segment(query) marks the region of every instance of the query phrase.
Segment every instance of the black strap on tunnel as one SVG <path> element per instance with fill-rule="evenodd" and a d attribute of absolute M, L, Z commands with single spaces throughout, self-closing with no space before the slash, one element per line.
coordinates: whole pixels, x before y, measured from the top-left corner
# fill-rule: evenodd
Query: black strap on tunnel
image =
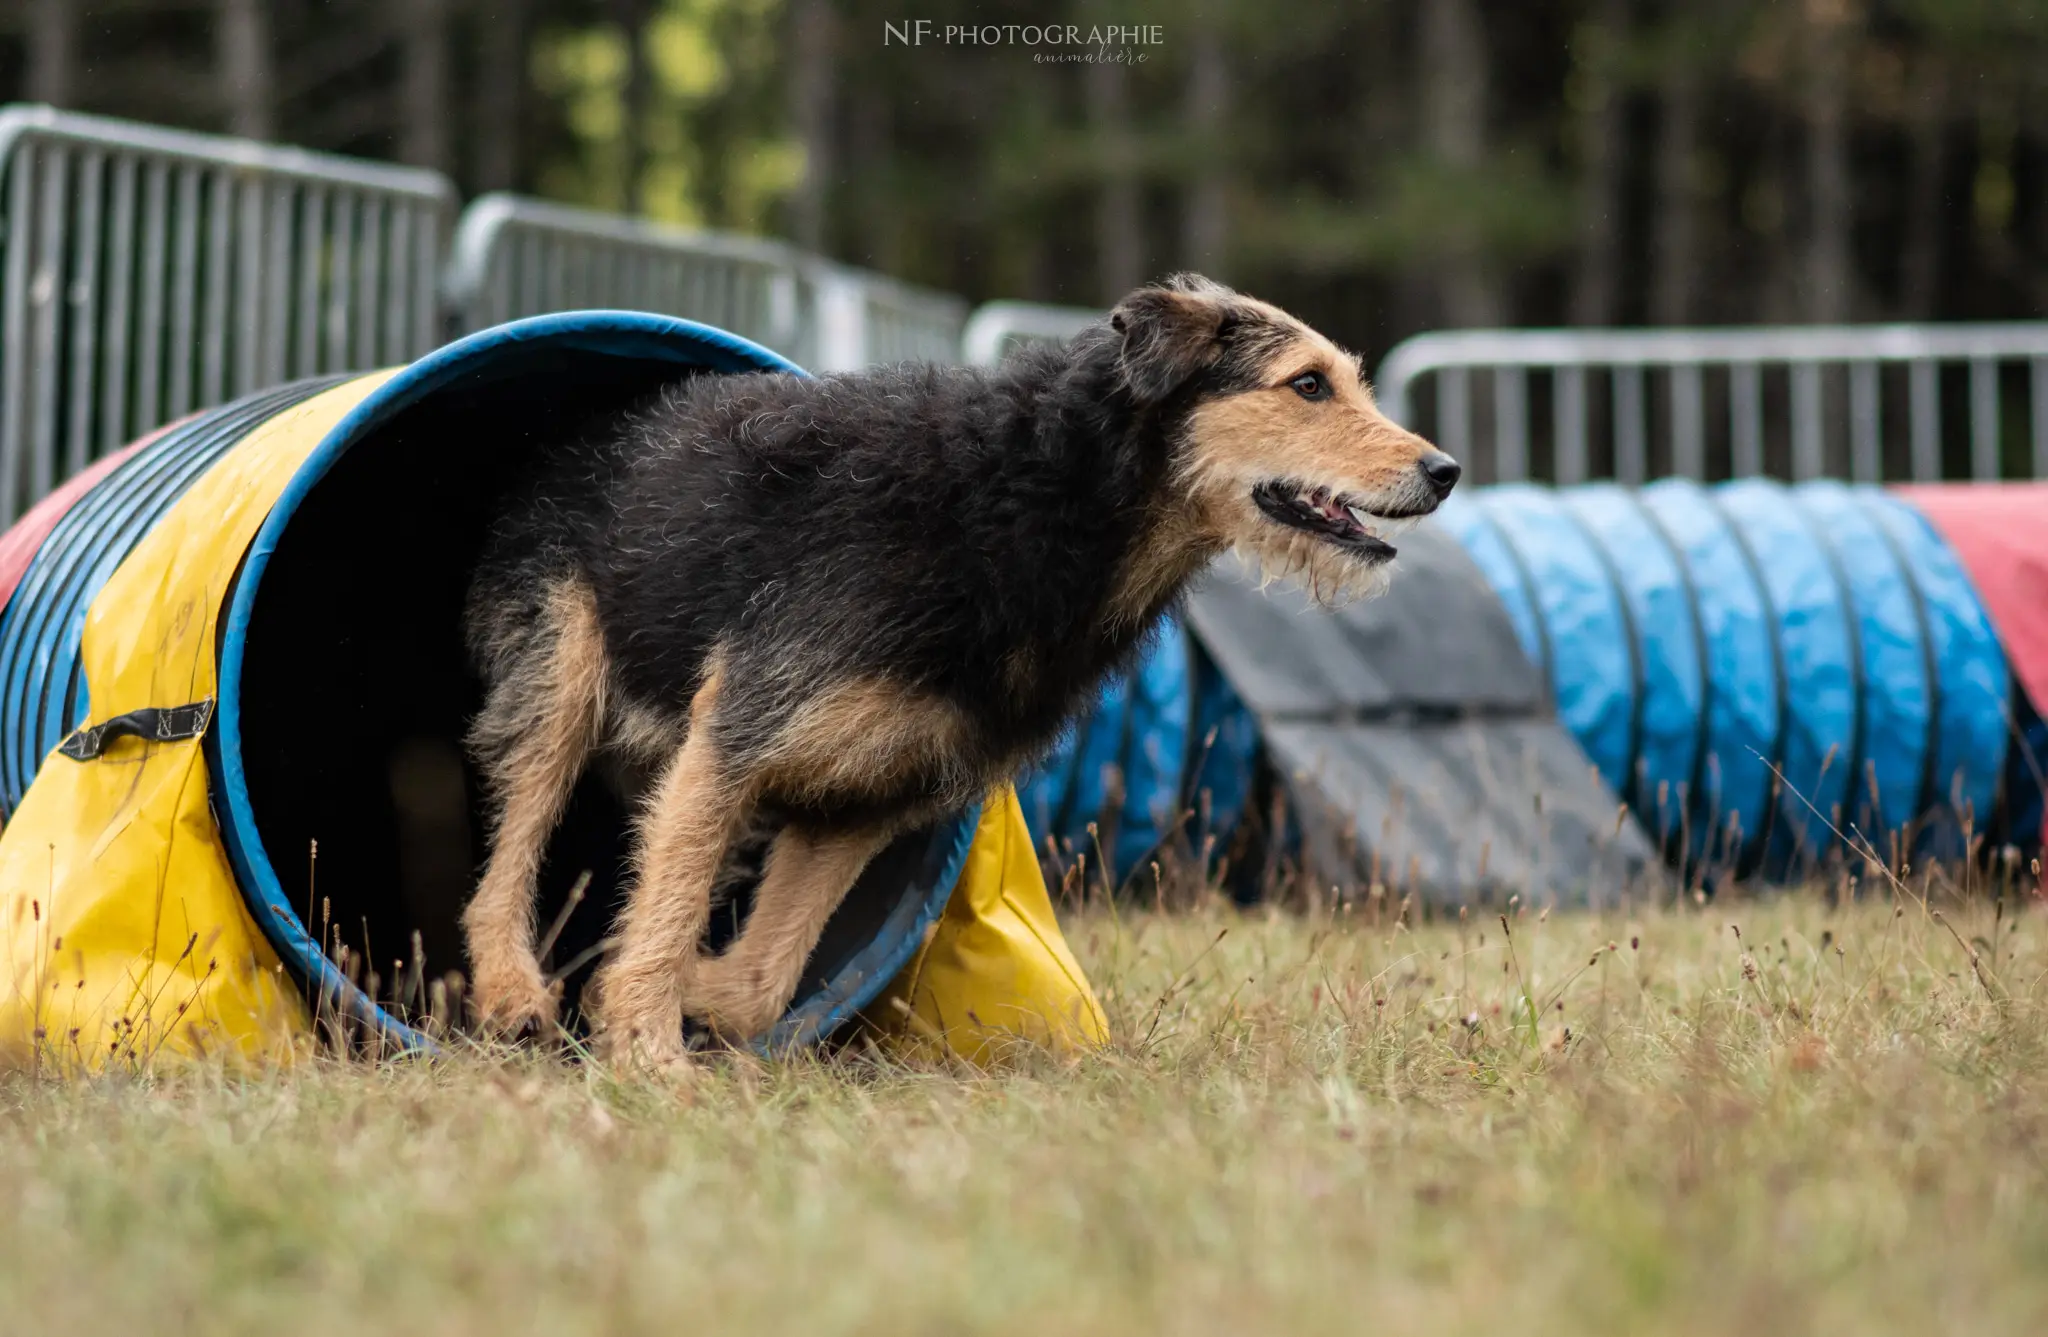
<path fill-rule="evenodd" d="M 1778 792 L 1790 727 L 1789 681 L 1781 641 L 1779 612 L 1760 563 L 1740 525 L 1723 505 L 1715 488 L 1702 488 L 1701 493 L 1733 539 L 1760 598 L 1773 675 L 1776 728 L 1767 762 L 1773 773 L 1763 817 L 1755 831 L 1746 833 L 1741 851 L 1736 855 L 1736 874 L 1741 875 L 1755 868 L 1764 856 L 1778 810 Z"/>
<path fill-rule="evenodd" d="M 175 707 L 138 709 L 74 731 L 59 745 L 58 752 L 77 761 L 90 761 L 100 757 L 109 743 L 118 738 L 133 737 L 159 742 L 183 741 L 201 737 L 205 732 L 213 714 L 214 700 L 207 700 Z"/>
<path fill-rule="evenodd" d="M 171 506 L 210 468 L 258 425 L 353 375 L 337 374 L 290 383 L 205 411 L 144 443 L 64 514 L 37 552 L 35 566 L 49 575 L 17 594 L 18 630 L 46 643 L 54 627 L 81 620 L 99 587 L 94 574 L 103 558 L 126 554 Z M 20 756 L 13 745 L 0 750 L 0 789 L 20 797 L 50 743 L 35 741 L 41 721 L 74 719 L 84 682 L 82 673 L 49 672 L 27 690 L 13 693 L 0 720 L 0 736 L 31 739 L 30 755 Z M 19 642 L 0 645 L 0 670 L 30 649 Z"/>

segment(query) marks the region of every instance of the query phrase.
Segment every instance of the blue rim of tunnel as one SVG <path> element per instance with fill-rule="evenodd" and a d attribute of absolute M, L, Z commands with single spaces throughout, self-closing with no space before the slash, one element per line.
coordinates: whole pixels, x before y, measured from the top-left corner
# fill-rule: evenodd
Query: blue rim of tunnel
<path fill-rule="evenodd" d="M 437 1046 L 428 1036 L 390 1015 L 340 972 L 290 908 L 258 832 L 242 757 L 241 688 L 246 642 L 263 573 L 298 508 L 345 451 L 403 411 L 518 346 L 542 345 L 665 362 L 727 374 L 754 371 L 807 372 L 770 350 L 724 330 L 679 318 L 627 311 L 581 311 L 518 320 L 464 337 L 407 366 L 367 395 L 315 446 L 278 496 L 243 558 L 221 634 L 217 713 L 207 741 L 224 845 L 250 912 L 273 946 L 312 992 L 405 1051 L 431 1051 Z M 822 989 L 795 1005 L 762 1047 L 786 1047 L 820 1040 L 872 1001 L 921 946 L 924 932 L 941 914 L 963 869 L 981 813 L 978 805 L 938 826 L 922 870 L 932 875 L 922 897 L 904 896 L 885 921 L 882 931 Z"/>

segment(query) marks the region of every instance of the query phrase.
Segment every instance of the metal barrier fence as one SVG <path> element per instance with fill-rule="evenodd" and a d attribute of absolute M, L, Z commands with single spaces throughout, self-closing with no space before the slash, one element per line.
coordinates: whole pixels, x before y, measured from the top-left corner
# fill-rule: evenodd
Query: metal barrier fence
<path fill-rule="evenodd" d="M 774 242 L 680 229 L 503 195 L 481 197 L 463 214 L 442 287 L 443 248 L 455 223 L 455 187 L 440 174 L 31 106 L 0 107 L 0 526 L 103 452 L 188 413 L 296 376 L 388 366 L 422 355 L 454 331 L 585 305 L 668 311 L 738 331 L 823 371 L 905 359 L 957 360 L 968 307 L 958 299 L 829 262 Z"/>
<path fill-rule="evenodd" d="M 448 299 L 463 329 L 478 329 L 518 317 L 580 307 L 612 306 L 661 312 L 714 324 L 756 340 L 816 370 L 834 371 L 905 359 L 956 360 L 967 307 L 958 299 L 836 264 L 775 242 L 663 225 L 505 194 L 490 194 L 475 200 L 464 212 L 450 264 Z"/>
<path fill-rule="evenodd" d="M 820 293 L 818 337 L 811 365 L 822 371 L 843 371 L 877 363 L 924 360 L 952 363 L 960 359 L 961 335 L 970 310 L 965 300 L 813 258 L 808 266 Z"/>
<path fill-rule="evenodd" d="M 1799 479 L 1833 475 L 1864 481 L 2048 477 L 2048 322 L 2017 324 L 1566 331 L 1458 331 L 1418 335 L 1389 351 L 1376 377 L 1381 406 L 1395 420 L 1424 432 L 1461 459 L 1480 482 L 1539 478 L 1566 484 L 1603 476 L 1634 484 L 1666 473 L 1704 479 L 1770 474 Z M 1433 404 L 1417 392 L 1425 377 L 1433 383 Z"/>
<path fill-rule="evenodd" d="M 6 524 L 65 477 L 99 455 L 169 420 L 291 377 L 367 368 L 413 359 L 443 339 L 437 294 L 441 248 L 456 196 L 440 174 L 33 107 L 0 108 L 0 524 Z"/>
<path fill-rule="evenodd" d="M 961 340 L 963 360 L 974 365 L 993 366 L 1016 347 L 1039 342 L 1065 342 L 1104 314 L 1092 309 L 1000 300 L 978 306 L 967 323 Z"/>
<path fill-rule="evenodd" d="M 731 330 L 802 362 L 812 350 L 804 346 L 806 328 L 815 325 L 816 289 L 803 274 L 797 252 L 775 243 L 688 230 L 495 192 L 474 200 L 464 211 L 450 257 L 446 296 L 463 330 L 477 330 L 522 317 L 587 307 L 622 307 L 685 317 Z"/>
<path fill-rule="evenodd" d="M 0 107 L 0 525 L 103 452 L 184 414 L 292 377 L 389 365 L 419 356 L 454 331 L 585 305 L 664 311 L 732 329 L 822 371 L 914 358 L 991 365 L 1019 344 L 1068 339 L 1100 313 L 1078 308 L 995 301 L 972 313 L 958 299 L 843 266 L 775 242 L 677 228 L 494 193 L 465 210 L 440 283 L 456 192 L 440 174 L 34 107 Z M 1421 335 L 1392 349 L 1378 371 L 1382 406 L 1465 460 L 1475 480 L 1552 479 L 1840 475 L 1862 480 L 2048 476 L 2048 322 L 2030 324 L 1597 331 L 1460 331 Z"/>
<path fill-rule="evenodd" d="M 1633 483 L 1670 473 L 1702 479 L 1772 473 L 1797 479 L 1833 475 L 1862 480 L 2048 477 L 2048 322 L 2018 324 L 1633 330 L 1451 330 L 1415 336 L 1388 352 L 1376 377 L 1381 406 L 1395 420 L 1428 432 L 1484 482 L 1542 478 L 1565 484 L 1606 476 Z M 1021 343 L 1069 339 L 1100 313 L 1078 308 L 996 301 L 977 308 L 962 338 L 965 361 L 992 366 Z M 1433 403 L 1424 403 L 1417 386 L 1432 381 Z"/>

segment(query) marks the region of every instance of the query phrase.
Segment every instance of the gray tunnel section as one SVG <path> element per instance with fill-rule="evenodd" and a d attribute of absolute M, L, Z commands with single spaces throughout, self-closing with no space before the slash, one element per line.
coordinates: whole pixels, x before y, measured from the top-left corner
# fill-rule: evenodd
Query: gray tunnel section
<path fill-rule="evenodd" d="M 1403 540 L 1399 567 L 1387 595 L 1325 614 L 1296 588 L 1260 587 L 1256 575 L 1226 559 L 1189 603 L 1189 623 L 1257 719 L 1271 766 L 1285 787 L 1306 866 L 1315 876 L 1337 884 L 1383 883 L 1388 892 L 1446 906 L 1504 901 L 1511 894 L 1569 905 L 1601 904 L 1652 875 L 1659 864 L 1649 841 L 1555 715 L 1540 672 L 1527 658 L 1499 598 L 1458 541 L 1427 524 Z"/>

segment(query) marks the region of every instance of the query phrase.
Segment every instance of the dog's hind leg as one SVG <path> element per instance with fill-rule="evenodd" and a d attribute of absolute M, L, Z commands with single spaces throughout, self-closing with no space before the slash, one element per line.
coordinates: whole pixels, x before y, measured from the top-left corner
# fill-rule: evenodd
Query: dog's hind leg
<path fill-rule="evenodd" d="M 749 1039 L 767 1032 L 783 1014 L 798 986 L 805 966 L 828 921 L 869 861 L 887 842 L 887 833 L 877 830 L 814 832 L 790 825 L 778 835 L 769 853 L 751 910 L 739 934 L 722 955 L 698 960 L 690 979 L 684 1007 L 730 1040 Z"/>
<path fill-rule="evenodd" d="M 605 653 L 594 600 L 587 586 L 565 579 L 546 591 L 538 626 L 505 662 L 508 669 L 494 681 L 470 734 L 470 748 L 482 767 L 493 806 L 493 835 L 484 875 L 462 918 L 472 969 L 471 992 L 485 1028 L 504 1035 L 553 1022 L 557 1000 L 544 979 L 535 952 L 537 876 L 548 840 L 599 737 L 604 707 Z"/>
<path fill-rule="evenodd" d="M 737 939 L 723 955 L 697 962 L 689 996 L 693 1010 L 728 1036 L 752 1036 L 768 1029 L 785 1009 L 826 924 L 860 873 L 908 812 L 957 784 L 960 757 L 971 745 L 971 733 L 957 708 L 944 699 L 883 677 L 850 677 L 818 686 L 780 721 L 772 739 L 758 753 L 757 780 L 765 792 L 800 806 L 827 809 L 848 800 L 896 810 L 896 819 L 841 828 L 790 826 L 772 847 L 753 908 Z"/>
<path fill-rule="evenodd" d="M 715 741 L 711 717 L 716 708 L 719 676 L 715 671 L 692 700 L 689 733 L 647 798 L 639 820 L 639 871 L 617 930 L 618 948 L 584 993 L 599 1022 L 601 1044 L 613 1060 L 643 1059 L 658 1066 L 683 1063 L 683 998 L 710 912 L 711 897 L 726 851 L 749 817 L 746 788 L 735 782 Z"/>

